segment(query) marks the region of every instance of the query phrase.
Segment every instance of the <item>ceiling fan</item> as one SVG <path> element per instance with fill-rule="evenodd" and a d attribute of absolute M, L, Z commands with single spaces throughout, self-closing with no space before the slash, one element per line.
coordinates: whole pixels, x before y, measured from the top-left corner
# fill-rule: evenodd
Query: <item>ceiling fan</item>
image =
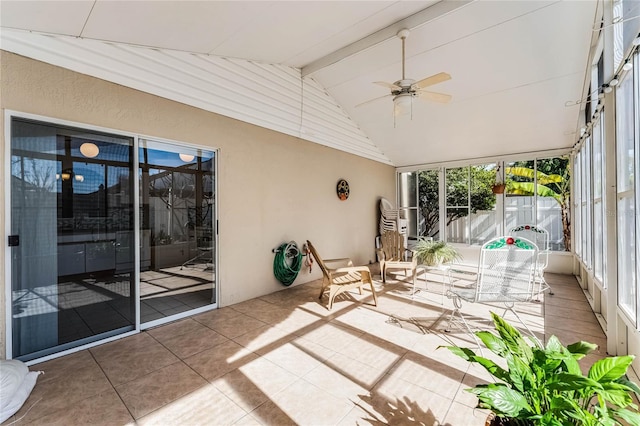
<path fill-rule="evenodd" d="M 405 41 L 409 34 L 409 29 L 402 29 L 396 34 L 402 41 L 402 78 L 394 83 L 390 83 L 378 81 L 373 83 L 387 88 L 391 90 L 390 94 L 364 102 L 355 106 L 358 107 L 385 97 L 393 96 L 394 106 L 394 116 L 404 115 L 412 112 L 412 101 L 415 97 L 425 100 L 443 103 L 447 103 L 451 101 L 452 97 L 451 95 L 433 92 L 424 90 L 425 88 L 451 79 L 450 75 L 444 72 L 439 73 L 417 81 L 405 78 Z"/>

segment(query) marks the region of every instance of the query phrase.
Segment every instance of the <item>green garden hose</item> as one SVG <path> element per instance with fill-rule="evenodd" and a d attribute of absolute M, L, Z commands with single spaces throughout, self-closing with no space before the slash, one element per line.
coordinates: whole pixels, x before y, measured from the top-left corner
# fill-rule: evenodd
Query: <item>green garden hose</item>
<path fill-rule="evenodd" d="M 302 254 L 294 241 L 282 244 L 275 250 L 274 267 L 274 275 L 283 285 L 290 286 L 296 278 L 302 266 Z"/>

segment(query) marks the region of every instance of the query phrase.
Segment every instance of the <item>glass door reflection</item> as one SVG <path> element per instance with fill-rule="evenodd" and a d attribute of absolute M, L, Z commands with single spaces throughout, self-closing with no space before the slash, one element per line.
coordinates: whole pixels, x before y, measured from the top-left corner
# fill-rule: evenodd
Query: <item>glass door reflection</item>
<path fill-rule="evenodd" d="M 141 243 L 140 260 L 140 307 L 141 323 L 145 324 L 216 303 L 215 278 L 215 234 L 214 230 L 215 206 L 215 156 L 213 151 L 187 148 L 163 142 L 141 140 L 139 148 L 140 208 Z"/>
<path fill-rule="evenodd" d="M 133 139 L 96 132 L 24 120 L 14 119 L 11 128 L 11 234 L 19 236 L 19 243 L 11 248 L 11 311 L 12 357 L 24 360 L 29 360 L 133 330 L 135 322 L 135 311 L 133 269 L 133 252 L 122 251 L 120 241 L 133 237 L 134 227 L 132 197 Z"/>

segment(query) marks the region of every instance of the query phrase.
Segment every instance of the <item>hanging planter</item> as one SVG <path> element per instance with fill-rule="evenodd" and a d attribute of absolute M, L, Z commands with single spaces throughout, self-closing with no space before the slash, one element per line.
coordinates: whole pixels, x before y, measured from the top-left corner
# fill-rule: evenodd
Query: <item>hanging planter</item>
<path fill-rule="evenodd" d="M 504 183 L 495 183 L 492 187 L 492 192 L 495 194 L 503 194 L 505 190 L 506 186 Z"/>
<path fill-rule="evenodd" d="M 498 162 L 498 165 L 496 169 L 496 181 L 494 185 L 492 187 L 492 192 L 495 194 L 503 194 L 506 186 L 502 179 L 502 175 L 500 173 L 500 165 Z"/>

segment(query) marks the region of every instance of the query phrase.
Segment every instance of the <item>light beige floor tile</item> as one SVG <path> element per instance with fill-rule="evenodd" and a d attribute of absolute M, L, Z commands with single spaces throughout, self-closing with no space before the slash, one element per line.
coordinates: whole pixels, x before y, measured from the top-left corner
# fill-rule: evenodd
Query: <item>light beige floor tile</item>
<path fill-rule="evenodd" d="M 291 314 L 291 309 L 268 303 L 269 307 L 246 312 L 246 316 L 247 315 L 271 325 L 275 325 L 286 320 Z"/>
<path fill-rule="evenodd" d="M 340 420 L 337 426 L 371 425 L 389 425 L 391 424 L 384 416 L 361 403 L 362 402 L 357 402 L 355 406 Z M 413 420 L 409 420 L 405 418 L 407 424 L 412 424 Z M 423 426 L 432 426 L 419 423 L 415 423 L 418 425 Z M 402 424 L 399 421 L 398 424 Z"/>
<path fill-rule="evenodd" d="M 304 339 L 320 345 L 334 351 L 339 351 L 347 345 L 360 337 L 363 333 L 362 331 L 335 323 L 331 322 L 327 323 L 318 324 L 313 328 L 309 330 L 301 336 Z"/>
<path fill-rule="evenodd" d="M 236 426 L 262 426 L 263 424 L 250 414 L 247 414 L 240 419 L 236 422 L 233 424 Z"/>
<path fill-rule="evenodd" d="M 296 335 L 271 325 L 264 325 L 260 327 L 249 331 L 248 332 L 234 338 L 232 340 L 249 350 L 261 354 L 267 353 L 283 345 L 297 337 Z"/>
<path fill-rule="evenodd" d="M 228 373 L 214 381 L 213 384 L 230 399 L 248 412 L 269 400 L 270 396 L 279 392 L 296 381 L 298 377 L 263 358 L 258 358 L 241 367 Z"/>
<path fill-rule="evenodd" d="M 416 344 L 410 348 L 410 353 L 418 354 L 450 366 L 464 372 L 468 366 L 468 362 L 453 354 L 445 347 L 450 346 L 459 346 L 475 348 L 476 346 L 475 342 L 471 336 L 465 333 L 448 333 L 436 330 L 424 336 L 416 342 Z"/>
<path fill-rule="evenodd" d="M 227 341 L 211 349 L 206 350 L 185 359 L 183 361 L 204 378 L 210 382 L 223 375 L 252 361 L 259 356 L 232 341 Z"/>
<path fill-rule="evenodd" d="M 213 385 L 231 400 L 246 411 L 250 411 L 269 400 L 269 396 L 241 371 L 236 369 L 213 381 Z"/>
<path fill-rule="evenodd" d="M 406 309 L 399 314 L 397 310 L 390 310 L 362 307 L 350 311 L 333 319 L 332 322 L 355 328 L 406 348 L 412 346 L 419 337 L 427 332 L 430 326 L 436 318 L 440 316 L 440 313 L 434 315 L 432 320 L 429 316 L 430 314 L 424 306 L 418 306 L 413 309 Z M 411 314 L 412 310 L 415 314 Z"/>
<path fill-rule="evenodd" d="M 271 399 L 250 413 L 261 422 L 271 425 L 297 424 L 302 425 L 333 425 L 339 422 L 353 407 L 353 403 L 337 398 L 308 382 L 303 379 L 298 379 L 297 381 L 277 394 L 272 395 Z"/>
<path fill-rule="evenodd" d="M 355 359 L 373 369 L 386 371 L 393 367 L 403 356 L 407 351 L 407 349 L 384 340 L 369 334 L 363 334 L 362 336 L 350 342 L 342 348 L 336 351 L 350 358 Z"/>
<path fill-rule="evenodd" d="M 51 426 L 86 425 L 99 426 L 124 425 L 133 424 L 133 419 L 125 406 L 113 388 L 110 388 L 99 394 L 90 396 L 74 403 L 67 403 L 64 407 L 54 411 L 36 420 L 30 424 L 37 424 Z M 24 424 L 25 419 L 20 424 Z"/>
<path fill-rule="evenodd" d="M 89 349 L 104 372 L 114 386 L 122 384 L 143 376 L 158 369 L 178 361 L 177 357 L 150 336 L 144 332 L 139 334 Z"/>
<path fill-rule="evenodd" d="M 472 408 L 477 406 L 478 400 L 475 395 L 466 390 L 474 387 L 479 384 L 495 383 L 497 380 L 487 372 L 484 368 L 477 364 L 472 364 L 469 368 L 462 381 L 459 385 L 458 389 L 454 398 L 454 401 L 458 403 Z"/>
<path fill-rule="evenodd" d="M 304 375 L 321 364 L 324 360 L 332 351 L 310 342 L 306 342 L 307 347 L 314 345 L 315 352 L 307 350 L 304 346 L 298 345 L 294 340 L 289 342 L 273 347 L 268 350 L 262 350 L 257 352 L 262 355 L 262 357 L 287 370 L 296 376 L 300 377 Z M 321 355 L 316 356 L 316 352 Z"/>
<path fill-rule="evenodd" d="M 244 314 L 232 318 L 227 321 L 217 322 L 210 324 L 205 324 L 209 327 L 220 334 L 231 339 L 242 335 L 252 330 L 254 330 L 267 325 L 266 323 L 246 315 Z"/>
<path fill-rule="evenodd" d="M 62 410 L 89 397 L 94 397 L 110 390 L 111 385 L 98 365 L 94 362 L 81 362 L 79 368 L 64 368 L 62 373 L 54 373 L 55 377 L 49 380 L 39 381 L 48 374 L 40 375 L 32 392 L 19 411 L 15 414 L 16 418 L 24 417 L 23 422 L 30 422 L 57 411 Z M 52 368 L 45 368 L 50 372 L 56 371 Z M 33 372 L 39 368 L 31 368 Z M 84 356 L 78 358 L 85 360 Z"/>
<path fill-rule="evenodd" d="M 204 326 L 200 325 L 202 328 L 181 334 L 164 338 L 160 341 L 164 346 L 181 359 L 188 357 L 204 350 L 209 349 L 229 340 L 229 339 L 214 331 Z"/>
<path fill-rule="evenodd" d="M 173 337 L 187 333 L 203 329 L 205 327 L 191 318 L 187 318 L 181 320 L 147 330 L 148 333 L 157 340 L 162 342 L 167 339 Z"/>
<path fill-rule="evenodd" d="M 388 372 L 391 376 L 425 388 L 437 394 L 452 400 L 455 396 L 466 371 L 457 369 L 439 361 L 420 355 L 412 353 L 408 353 Z"/>
<path fill-rule="evenodd" d="M 243 314 L 241 312 L 237 311 L 230 307 L 225 307 L 209 311 L 199 314 L 193 316 L 192 319 L 206 326 L 211 328 L 216 324 L 220 324 L 239 316 Z"/>
<path fill-rule="evenodd" d="M 390 280 L 387 285 L 375 284 L 380 301 L 378 308 L 371 306 L 371 293 L 349 293 L 338 299 L 332 311 L 326 309 L 326 296 L 318 303 L 319 281 L 288 288 L 276 293 L 155 328 L 140 334 L 33 366 L 30 370 L 44 370 L 33 393 L 19 414 L 31 410 L 19 424 L 101 424 L 134 424 L 131 416 L 113 388 L 114 383 L 136 417 L 144 415 L 137 424 L 182 425 L 216 424 L 267 425 L 441 424 L 471 426 L 484 424 L 485 412 L 473 408 L 477 403 L 476 396 L 463 390 L 477 384 L 496 381 L 482 366 L 471 364 L 438 345 L 456 345 L 478 351 L 475 340 L 466 330 L 455 327 L 448 333 L 444 332 L 452 306 L 450 298 L 442 305 L 437 283 L 430 283 L 424 298 L 410 299 L 410 285 Z M 584 371 L 595 361 L 606 355 L 606 340 L 574 278 L 551 274 L 547 277 L 557 296 L 542 295 L 543 302 L 519 305 L 517 310 L 534 331 L 557 335 L 565 344 L 585 340 L 601 345 L 597 351 L 580 361 Z M 464 302 L 462 311 L 474 329 L 494 330 L 487 320 L 492 310 L 502 315 L 502 308 Z M 456 283 L 468 282 L 469 276 L 454 271 Z M 486 349 L 484 356 L 504 363 Z M 186 358 L 183 364 L 167 348 Z M 509 312 L 506 319 L 520 328 Z"/>
<path fill-rule="evenodd" d="M 97 365 L 96 361 L 88 350 L 85 350 L 67 355 L 63 357 L 32 365 L 29 369 L 32 371 L 42 371 L 46 374 L 38 376 L 38 383 L 43 383 L 52 380 L 58 379 L 69 374 L 71 370 L 78 370 L 87 367 L 96 367 Z"/>
<path fill-rule="evenodd" d="M 477 409 L 454 402 L 448 412 L 444 420 L 441 424 L 444 426 L 484 426 L 489 414 L 488 410 Z"/>
<path fill-rule="evenodd" d="M 182 362 L 178 362 L 162 368 L 138 379 L 116 387 L 118 393 L 134 417 L 138 419 L 155 410 L 189 393 L 207 385 L 206 381 Z"/>
<path fill-rule="evenodd" d="M 308 382 L 329 393 L 336 397 L 349 401 L 357 401 L 361 395 L 369 395 L 369 390 L 373 388 L 384 374 L 363 363 L 340 354 L 336 354 L 306 374 L 303 378 Z"/>
<path fill-rule="evenodd" d="M 304 334 L 305 331 L 318 324 L 324 323 L 326 320 L 326 316 L 311 312 L 305 309 L 296 308 L 290 312 L 288 316 L 277 323 L 273 323 L 274 326 L 292 333 L 300 334 Z"/>
<path fill-rule="evenodd" d="M 246 314 L 257 311 L 274 309 L 275 305 L 274 304 L 267 302 L 259 298 L 255 298 L 257 299 L 252 299 L 229 306 L 235 310 L 240 312 Z"/>
<path fill-rule="evenodd" d="M 386 423 L 392 425 L 404 425 L 409 419 L 416 424 L 432 425 L 443 420 L 452 401 L 424 388 L 390 376 L 385 376 L 373 389 L 369 396 L 361 398 L 360 407 L 385 419 Z"/>
<path fill-rule="evenodd" d="M 236 369 L 250 380 L 263 391 L 266 395 L 272 395 L 279 392 L 296 381 L 298 377 L 292 373 L 280 367 L 263 357 L 260 357 Z"/>
<path fill-rule="evenodd" d="M 297 308 L 301 310 L 315 315 L 320 318 L 324 318 L 325 320 L 329 320 L 340 314 L 345 310 L 342 309 L 338 309 L 334 306 L 333 310 L 329 310 L 326 303 L 326 297 L 322 300 L 318 299 L 317 295 L 314 295 L 303 301 L 296 304 Z M 350 307 L 351 308 L 355 307 L 352 304 Z"/>
<path fill-rule="evenodd" d="M 141 426 L 188 426 L 231 425 L 247 415 L 245 411 L 212 385 L 208 384 L 181 397 L 138 420 L 137 424 Z"/>

